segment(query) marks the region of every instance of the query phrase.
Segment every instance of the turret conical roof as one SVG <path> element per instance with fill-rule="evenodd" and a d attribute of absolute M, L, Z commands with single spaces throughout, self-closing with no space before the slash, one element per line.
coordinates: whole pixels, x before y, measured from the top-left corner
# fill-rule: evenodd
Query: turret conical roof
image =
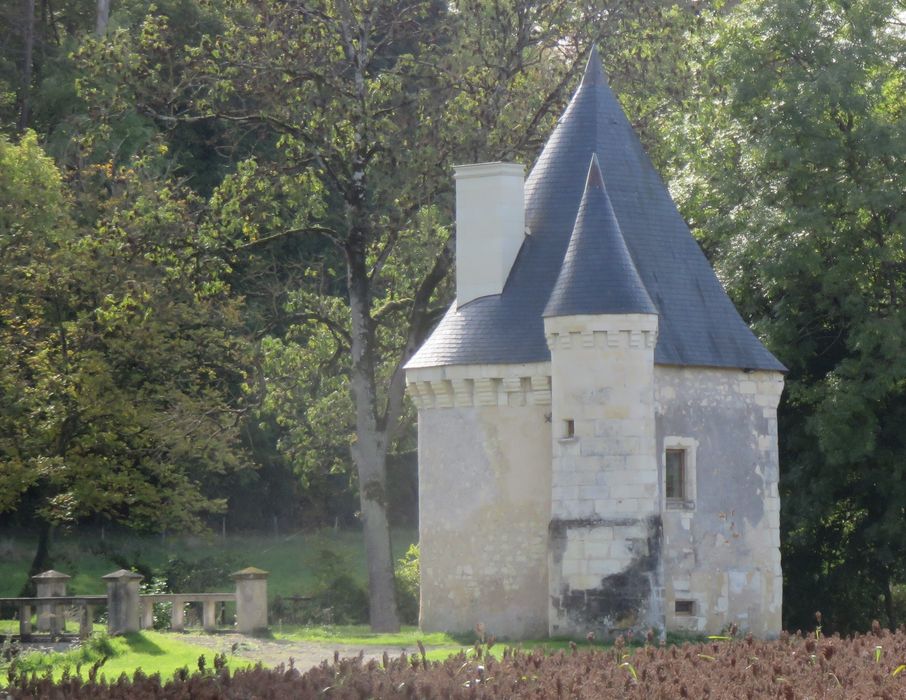
<path fill-rule="evenodd" d="M 547 317 L 590 314 L 658 314 L 629 253 L 605 187 L 597 157 L 593 153 L 587 176 L 585 188 L 562 267 L 543 314 Z"/>
<path fill-rule="evenodd" d="M 429 339 L 408 363 L 409 368 L 472 364 L 547 362 L 551 358 L 544 336 L 542 316 L 560 273 L 585 187 L 587 162 L 596 153 L 615 217 L 639 277 L 659 315 L 659 330 L 654 362 L 667 365 L 728 367 L 784 371 L 783 365 L 761 344 L 738 314 L 676 208 L 610 88 L 596 53 L 592 51 L 581 83 L 531 171 L 525 185 L 526 221 L 529 232 L 513 265 L 502 294 L 480 298 L 458 308 L 454 303 Z"/>

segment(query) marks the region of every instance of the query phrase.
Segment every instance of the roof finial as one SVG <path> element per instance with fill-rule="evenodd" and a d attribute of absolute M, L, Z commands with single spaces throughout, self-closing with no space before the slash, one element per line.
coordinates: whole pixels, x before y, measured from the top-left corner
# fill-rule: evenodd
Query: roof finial
<path fill-rule="evenodd" d="M 598 158 L 597 153 L 593 153 L 591 159 L 587 176 L 586 185 L 586 190 L 593 189 L 605 190 L 605 186 Z"/>
<path fill-rule="evenodd" d="M 590 52 L 581 85 L 586 85 L 607 84 L 607 78 L 604 72 L 596 44 L 593 44 Z"/>

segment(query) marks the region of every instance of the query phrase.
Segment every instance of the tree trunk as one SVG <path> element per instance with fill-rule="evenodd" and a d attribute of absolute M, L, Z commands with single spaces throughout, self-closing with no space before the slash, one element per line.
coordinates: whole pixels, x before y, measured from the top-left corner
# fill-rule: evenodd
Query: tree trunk
<path fill-rule="evenodd" d="M 887 616 L 888 628 L 892 631 L 896 631 L 897 627 L 897 622 L 894 607 L 893 595 L 890 582 L 890 577 L 888 573 L 885 577 L 883 594 L 884 598 L 885 611 Z"/>
<path fill-rule="evenodd" d="M 49 569 L 52 565 L 50 554 L 50 549 L 52 530 L 52 524 L 42 520 L 39 524 L 37 549 L 28 573 L 28 579 L 20 592 L 20 596 L 25 597 L 31 597 L 35 595 L 36 588 L 34 583 L 32 577 Z"/>
<path fill-rule="evenodd" d="M 386 458 L 388 446 L 388 428 L 386 420 L 379 420 L 378 401 L 375 372 L 376 363 L 374 321 L 370 313 L 369 277 L 366 266 L 367 225 L 364 221 L 364 197 L 360 190 L 347 207 L 351 231 L 346 245 L 347 271 L 351 319 L 351 390 L 355 404 L 356 422 L 356 440 L 352 447 L 352 457 L 357 469 L 369 581 L 370 624 L 373 630 L 383 632 L 396 632 L 400 627 L 397 607 L 389 522 L 387 514 L 386 471 Z M 358 177 L 357 187 L 364 189 L 364 177 Z"/>
<path fill-rule="evenodd" d="M 387 513 L 385 434 L 381 431 L 364 431 L 360 429 L 357 433 L 357 441 L 353 448 L 353 456 L 358 470 L 360 486 L 360 499 L 369 582 L 369 620 L 372 630 L 382 632 L 397 632 L 400 628 L 397 605 L 389 520 Z"/>
<path fill-rule="evenodd" d="M 96 27 L 96 34 L 102 36 L 106 33 L 109 19 L 110 7 L 110 0 L 97 0 Z"/>
<path fill-rule="evenodd" d="M 22 131 L 28 126 L 30 115 L 30 95 L 33 65 L 34 25 L 35 0 L 24 0 L 24 13 L 23 34 L 24 44 L 20 91 L 19 96 L 19 117 L 17 123 L 17 130 Z"/>
<path fill-rule="evenodd" d="M 351 285 L 350 300 L 352 319 L 352 349 L 353 361 L 351 388 L 356 408 L 356 441 L 351 450 L 359 478 L 360 499 L 369 582 L 370 623 L 373 630 L 383 632 L 394 632 L 399 630 L 389 523 L 387 512 L 386 475 L 387 429 L 378 425 L 375 411 L 377 398 L 373 367 L 373 353 L 374 339 L 367 307 L 367 297 L 363 296 L 361 284 Z"/>

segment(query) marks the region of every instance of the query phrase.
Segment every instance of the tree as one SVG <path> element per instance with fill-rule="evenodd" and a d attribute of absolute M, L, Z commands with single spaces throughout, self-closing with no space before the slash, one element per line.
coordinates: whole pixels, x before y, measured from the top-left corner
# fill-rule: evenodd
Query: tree
<path fill-rule="evenodd" d="M 23 49 L 19 102 L 20 106 L 17 124 L 19 131 L 23 130 L 29 125 L 30 109 L 30 98 L 32 79 L 33 65 L 35 0 L 24 0 L 23 7 L 24 7 L 22 24 L 23 32 Z"/>
<path fill-rule="evenodd" d="M 206 475 L 242 469 L 249 463 L 239 444 L 238 430 L 245 412 L 248 358 L 240 333 L 240 308 L 221 280 L 222 262 L 205 253 L 206 244 L 197 227 L 199 202 L 176 184 L 156 176 L 154 159 L 135 160 L 127 167 L 104 166 L 79 173 L 79 181 L 65 184 L 30 132 L 18 145 L 0 140 L 0 389 L 0 513 L 25 505 L 32 509 L 41 535 L 32 573 L 45 568 L 51 525 L 76 522 L 96 513 L 141 530 L 202 529 L 202 515 L 222 509 L 223 503 L 204 487 Z"/>
<path fill-rule="evenodd" d="M 906 412 L 906 360 L 901 350 L 906 339 L 905 164 L 900 156 L 906 148 L 906 82 L 902 3 L 886 0 L 835 1 L 772 0 L 758 5 L 741 5 L 719 22 L 700 68 L 703 77 L 695 119 L 687 120 L 685 155 L 692 167 L 676 174 L 675 190 L 739 307 L 789 369 L 780 415 L 786 626 L 809 626 L 816 609 L 822 609 L 827 626 L 843 630 L 864 627 L 873 615 L 896 625 L 891 585 L 904 580 L 906 555 L 906 441 L 902 427 Z"/>

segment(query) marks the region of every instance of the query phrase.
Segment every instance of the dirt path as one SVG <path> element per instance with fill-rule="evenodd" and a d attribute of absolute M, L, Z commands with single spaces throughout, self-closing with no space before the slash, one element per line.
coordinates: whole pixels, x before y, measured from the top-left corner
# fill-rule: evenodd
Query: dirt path
<path fill-rule="evenodd" d="M 362 653 L 365 659 L 380 660 L 385 651 L 392 657 L 398 657 L 402 653 L 415 653 L 418 649 L 405 647 L 393 647 L 355 646 L 325 643 L 262 639 L 236 633 L 196 634 L 180 634 L 180 640 L 190 644 L 207 648 L 215 652 L 263 663 L 269 666 L 276 666 L 282 663 L 287 665 L 292 658 L 296 668 L 303 671 L 318 665 L 324 660 L 333 661 L 335 651 L 342 657 L 354 657 Z"/>

